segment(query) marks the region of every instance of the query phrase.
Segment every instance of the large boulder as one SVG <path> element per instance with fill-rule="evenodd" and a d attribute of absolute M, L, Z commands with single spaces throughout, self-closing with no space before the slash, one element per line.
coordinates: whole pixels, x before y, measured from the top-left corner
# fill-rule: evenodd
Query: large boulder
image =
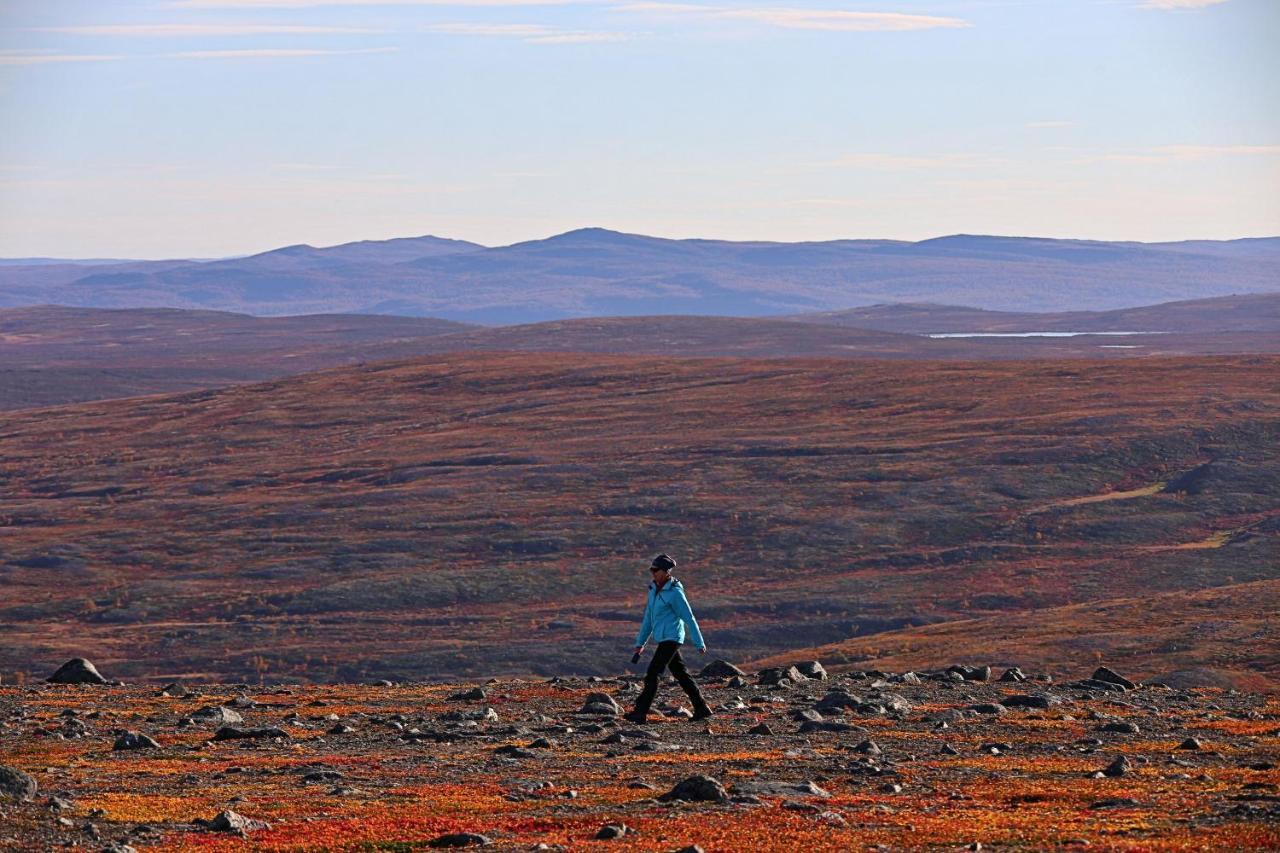
<path fill-rule="evenodd" d="M 960 675 L 964 681 L 984 682 L 990 680 L 991 676 L 991 666 L 953 665 L 946 670 L 947 673 L 954 673 Z"/>
<path fill-rule="evenodd" d="M 1127 690 L 1131 690 L 1136 689 L 1139 685 L 1107 667 L 1103 666 L 1096 669 L 1091 677 L 1092 680 L 1117 685 Z"/>
<path fill-rule="evenodd" d="M 697 775 L 688 778 L 676 784 L 671 790 L 656 799 L 665 802 L 677 800 L 712 802 L 721 803 L 729 801 L 729 795 L 720 782 L 710 776 L 702 775 Z"/>
<path fill-rule="evenodd" d="M 583 706 L 579 713 L 617 716 L 622 713 L 622 709 L 610 693 L 600 691 L 590 692 L 585 698 Z"/>
<path fill-rule="evenodd" d="M 83 658 L 75 658 L 68 661 L 58 668 L 51 676 L 46 679 L 48 683 L 75 684 L 107 684 L 108 682 L 97 670 L 91 662 Z"/>
<path fill-rule="evenodd" d="M 761 670 L 758 674 L 758 684 L 764 686 L 776 686 L 785 681 L 792 684 L 808 680 L 794 665 L 787 667 L 777 667 Z"/>
<path fill-rule="evenodd" d="M 702 669 L 698 674 L 698 678 L 707 679 L 732 678 L 736 676 L 744 676 L 745 672 L 733 664 L 722 659 L 718 659 L 706 665 Z"/>
<path fill-rule="evenodd" d="M 38 785 L 35 779 L 23 771 L 10 767 L 0 765 L 0 802 L 10 801 L 25 802 L 32 800 L 37 793 Z"/>
<path fill-rule="evenodd" d="M 810 679 L 819 680 L 827 680 L 828 674 L 821 664 L 821 663 L 815 660 L 799 664 L 795 667 L 801 674 Z"/>

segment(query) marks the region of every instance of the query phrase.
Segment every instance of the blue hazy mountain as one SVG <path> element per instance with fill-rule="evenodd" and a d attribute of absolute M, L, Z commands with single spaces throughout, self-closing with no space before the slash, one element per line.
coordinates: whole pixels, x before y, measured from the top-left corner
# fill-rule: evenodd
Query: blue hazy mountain
<path fill-rule="evenodd" d="M 920 241 L 851 240 L 799 243 L 667 239 L 587 227 L 544 239 L 491 248 L 435 236 L 351 243 L 333 247 L 292 246 L 246 257 L 209 261 L 147 261 L 103 264 L 53 263 L 0 265 L 0 308 L 53 303 L 85 307 L 183 307 L 272 315 L 345 312 L 425 316 L 491 324 L 525 323 L 581 317 L 674 314 L 757 316 L 827 312 L 886 303 L 930 303 L 1019 312 L 1096 311 L 1237 294 L 1280 292 L 1280 238 L 1154 243 L 1115 242 L 969 235 L 955 235 Z"/>

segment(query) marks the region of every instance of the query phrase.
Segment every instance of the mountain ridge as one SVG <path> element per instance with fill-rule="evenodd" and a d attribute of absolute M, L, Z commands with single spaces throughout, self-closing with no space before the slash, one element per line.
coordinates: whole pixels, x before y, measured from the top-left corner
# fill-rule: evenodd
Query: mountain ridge
<path fill-rule="evenodd" d="M 1010 311 L 1109 310 L 1171 301 L 1280 290 L 1280 237 L 1156 244 L 958 234 L 921 241 L 843 240 L 796 243 L 665 238 L 585 227 L 535 240 L 494 247 L 430 236 L 347 243 L 320 248 L 299 244 L 244 257 L 207 261 L 151 261 L 98 264 L 0 265 L 0 307 L 53 303 L 85 307 L 158 307 L 207 308 L 267 316 L 325 313 L 384 313 L 503 325 L 596 316 L 688 315 L 759 316 L 842 310 L 879 303 L 936 302 Z"/>

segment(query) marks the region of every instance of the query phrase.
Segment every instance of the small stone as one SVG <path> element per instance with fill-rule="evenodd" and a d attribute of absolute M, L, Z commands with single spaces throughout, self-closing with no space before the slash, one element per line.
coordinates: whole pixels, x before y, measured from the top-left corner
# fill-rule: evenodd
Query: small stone
<path fill-rule="evenodd" d="M 994 716 L 999 716 L 1007 713 L 1008 709 L 1003 705 L 998 703 L 983 703 L 970 706 L 970 710 L 980 714 Z"/>
<path fill-rule="evenodd" d="M 1022 682 L 1027 680 L 1027 677 L 1019 667 L 1012 667 L 1005 670 L 997 680 L 1001 682 Z"/>
<path fill-rule="evenodd" d="M 1188 737 L 1181 742 L 1176 748 L 1180 750 L 1199 750 L 1203 748 L 1203 743 L 1195 737 Z"/>
<path fill-rule="evenodd" d="M 761 722 L 747 731 L 748 734 L 764 736 L 771 736 L 775 733 L 773 731 L 766 722 Z"/>
<path fill-rule="evenodd" d="M 453 694 L 449 699 L 464 701 L 484 701 L 487 697 L 487 693 L 482 687 L 476 687 L 469 690 Z"/>
<path fill-rule="evenodd" d="M 865 740 L 854 746 L 853 751 L 861 754 L 876 755 L 882 754 L 882 750 L 873 740 Z"/>

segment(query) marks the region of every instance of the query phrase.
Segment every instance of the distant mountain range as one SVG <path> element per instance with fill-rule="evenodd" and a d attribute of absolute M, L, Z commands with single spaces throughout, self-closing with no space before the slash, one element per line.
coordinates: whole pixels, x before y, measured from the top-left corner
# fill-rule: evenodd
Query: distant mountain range
<path fill-rule="evenodd" d="M 0 261 L 0 308 L 53 303 L 81 307 L 172 307 L 225 310 L 257 315 L 288 315 L 341 312 L 423 316 L 495 325 L 588 317 L 686 314 L 747 317 L 837 311 L 882 303 L 935 303 L 1016 312 L 1094 311 L 1235 294 L 1280 292 L 1280 238 L 1154 244 L 959 235 L 916 242 L 861 240 L 795 243 L 670 240 L 587 227 L 546 239 L 493 248 L 431 236 L 351 243 L 333 247 L 291 246 L 247 257 L 208 261 Z"/>

